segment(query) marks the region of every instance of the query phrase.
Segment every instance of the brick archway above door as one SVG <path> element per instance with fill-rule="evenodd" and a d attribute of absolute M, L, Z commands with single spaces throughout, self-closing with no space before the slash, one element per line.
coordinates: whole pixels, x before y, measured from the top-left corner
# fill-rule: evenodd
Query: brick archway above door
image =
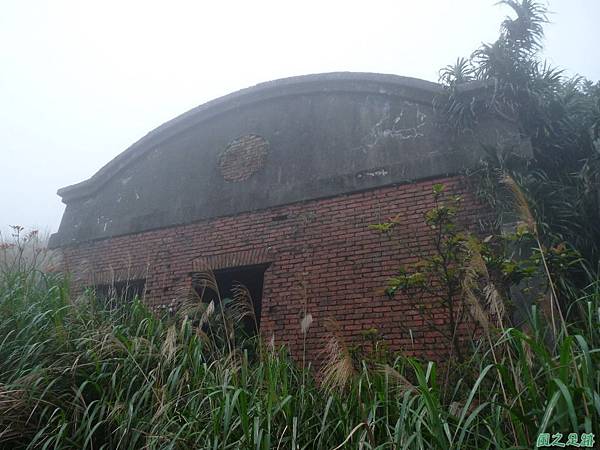
<path fill-rule="evenodd" d="M 253 249 L 214 255 L 202 256 L 192 260 L 192 271 L 196 272 L 208 270 L 216 270 L 234 267 L 264 264 L 274 261 L 275 253 L 271 248 L 265 248 L 263 249 Z"/>

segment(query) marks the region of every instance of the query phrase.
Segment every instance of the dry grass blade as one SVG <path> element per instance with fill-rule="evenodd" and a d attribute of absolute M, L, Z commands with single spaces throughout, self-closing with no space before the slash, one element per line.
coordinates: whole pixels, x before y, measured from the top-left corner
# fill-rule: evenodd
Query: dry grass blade
<path fill-rule="evenodd" d="M 235 323 L 241 323 L 244 319 L 249 318 L 251 319 L 256 332 L 258 333 L 258 324 L 251 295 L 247 287 L 239 283 L 235 283 L 231 289 L 233 300 L 232 304 L 228 308 L 228 312 L 234 324 Z"/>
<path fill-rule="evenodd" d="M 4 441 L 8 441 L 20 437 L 24 432 L 20 428 L 27 425 L 27 419 L 31 412 L 25 400 L 26 390 L 10 388 L 6 385 L 0 383 L 0 444 Z"/>
<path fill-rule="evenodd" d="M 212 290 L 215 295 L 218 303 L 224 334 L 227 344 L 228 350 L 230 353 L 233 349 L 232 338 L 233 340 L 233 330 L 231 326 L 228 322 L 225 316 L 225 310 L 219 287 L 214 273 L 210 270 L 205 270 L 194 274 L 194 282 L 200 289 L 200 298 L 203 299 L 206 289 Z M 216 307 L 213 303 L 213 308 Z"/>
<path fill-rule="evenodd" d="M 488 337 L 491 330 L 488 314 L 484 309 L 474 292 L 479 286 L 479 282 L 481 277 L 488 279 L 489 277 L 486 265 L 475 243 L 471 240 L 466 240 L 465 245 L 468 256 L 462 283 L 462 294 L 471 315 L 483 330 Z"/>
<path fill-rule="evenodd" d="M 9 389 L 5 384 L 0 384 L 0 412 L 2 412 L 1 416 L 7 414 L 16 407 L 21 406 L 25 403 L 23 399 L 25 391 L 21 389 Z"/>
<path fill-rule="evenodd" d="M 487 312 L 483 308 L 480 303 L 479 299 L 474 295 L 470 282 L 465 279 L 463 282 L 463 298 L 465 299 L 471 315 L 481 327 L 486 335 L 489 335 L 491 331 L 490 321 L 489 321 Z"/>
<path fill-rule="evenodd" d="M 176 317 L 182 319 L 187 317 L 192 318 L 200 316 L 206 311 L 207 304 L 200 302 L 199 297 L 194 301 L 186 301 L 181 304 L 176 313 Z"/>
<path fill-rule="evenodd" d="M 381 365 L 380 371 L 389 381 L 396 389 L 400 394 L 411 391 L 415 391 L 416 387 L 405 377 L 395 369 L 387 364 Z"/>
<path fill-rule="evenodd" d="M 471 314 L 484 330 L 486 334 L 490 332 L 490 326 L 493 324 L 497 326 L 503 327 L 503 320 L 506 310 L 503 297 L 497 289 L 491 278 L 485 261 L 481 253 L 480 244 L 475 239 L 470 239 L 465 242 L 465 247 L 468 255 L 464 278 L 462 283 L 463 295 L 469 306 Z M 477 298 L 476 291 L 482 294 L 484 302 Z"/>
<path fill-rule="evenodd" d="M 488 311 L 491 311 L 497 324 L 500 328 L 504 328 L 504 319 L 506 311 L 504 300 L 502 296 L 498 291 L 493 283 L 490 282 L 484 286 L 483 291 L 485 298 Z"/>
<path fill-rule="evenodd" d="M 166 335 L 161 348 L 161 353 L 168 363 L 173 359 L 177 349 L 177 330 L 174 323 L 167 330 Z"/>
<path fill-rule="evenodd" d="M 501 179 L 501 183 L 508 187 L 512 194 L 514 199 L 515 210 L 518 214 L 520 219 L 528 228 L 530 232 L 537 234 L 537 228 L 535 220 L 529 205 L 529 203 L 523 191 L 514 179 L 509 174 L 504 174 Z"/>
<path fill-rule="evenodd" d="M 222 361 L 221 367 L 228 370 L 232 374 L 238 373 L 241 369 L 243 362 L 243 355 L 239 349 L 235 349 L 231 353 L 227 354 Z"/>
<path fill-rule="evenodd" d="M 206 306 L 200 320 L 199 326 L 200 330 L 204 325 L 209 323 L 215 311 L 215 306 L 214 301 L 210 301 Z"/>
<path fill-rule="evenodd" d="M 212 291 L 217 294 L 219 294 L 219 290 L 215 275 L 212 271 L 204 271 L 194 274 L 194 281 L 197 286 L 200 287 L 200 298 L 204 297 L 203 296 L 204 290 L 208 289 Z"/>
<path fill-rule="evenodd" d="M 523 345 L 525 360 L 530 370 L 533 368 L 534 358 L 533 352 L 530 343 L 525 338 L 523 341 Z M 525 324 L 523 327 L 523 333 L 527 336 L 531 336 L 532 331 L 529 324 Z"/>
<path fill-rule="evenodd" d="M 329 340 L 326 347 L 326 361 L 320 371 L 322 382 L 322 386 L 329 391 L 343 391 L 350 382 L 356 373 L 351 356 L 348 350 L 338 337 L 334 335 Z"/>
<path fill-rule="evenodd" d="M 275 345 L 275 337 L 274 332 L 271 336 L 271 338 L 269 339 L 267 347 L 268 347 L 268 350 L 271 355 L 275 355 L 276 350 Z"/>
<path fill-rule="evenodd" d="M 309 314 L 304 315 L 300 323 L 301 331 L 304 335 L 307 333 L 313 321 L 313 317 L 311 313 L 307 313 Z"/>

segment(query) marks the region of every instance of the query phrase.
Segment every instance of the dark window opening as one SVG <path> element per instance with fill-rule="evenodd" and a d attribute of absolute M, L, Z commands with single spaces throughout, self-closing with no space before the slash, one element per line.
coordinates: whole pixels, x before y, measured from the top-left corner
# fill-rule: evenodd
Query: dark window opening
<path fill-rule="evenodd" d="M 104 303 L 108 308 L 112 309 L 130 303 L 136 298 L 142 298 L 144 294 L 145 283 L 145 279 L 137 279 L 133 280 L 118 281 L 110 284 L 103 284 L 95 285 L 94 288 L 96 298 Z"/>
<path fill-rule="evenodd" d="M 242 327 L 248 335 L 253 335 L 260 327 L 264 274 L 269 264 L 259 264 L 261 265 L 244 266 L 215 270 L 214 274 L 219 290 L 220 295 L 225 305 L 234 298 L 234 293 L 235 287 L 240 285 L 245 287 L 249 292 L 256 324 L 253 317 L 244 317 Z M 203 285 L 199 283 L 195 283 L 195 287 L 196 291 L 204 303 L 209 303 L 212 301 L 217 309 L 219 305 L 217 294 L 209 289 L 205 289 Z"/>

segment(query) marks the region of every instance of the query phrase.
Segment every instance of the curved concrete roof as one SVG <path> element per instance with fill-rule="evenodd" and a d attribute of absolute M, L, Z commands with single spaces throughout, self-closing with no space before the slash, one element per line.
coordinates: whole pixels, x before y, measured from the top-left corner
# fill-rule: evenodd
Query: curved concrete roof
<path fill-rule="evenodd" d="M 514 138 L 514 133 L 498 122 L 482 123 L 482 131 L 457 141 L 443 132 L 436 122 L 431 100 L 444 90 L 439 84 L 400 76 L 365 73 L 329 73 L 288 78 L 264 83 L 222 97 L 197 107 L 156 128 L 103 167 L 89 179 L 57 191 L 67 205 L 59 231 L 50 240 L 54 247 L 131 233 L 284 204 L 456 172 L 472 164 L 478 157 L 478 142 L 498 141 L 500 136 Z M 225 170 L 243 170 L 240 174 L 229 177 Z M 478 85 L 466 88 L 477 91 Z"/>
<path fill-rule="evenodd" d="M 389 95 L 399 95 L 409 99 L 430 102 L 433 96 L 443 91 L 439 84 L 415 78 L 373 73 L 335 72 L 337 73 L 316 74 L 292 77 L 265 82 L 221 97 L 198 106 L 163 124 L 150 132 L 108 163 L 90 178 L 79 183 L 59 189 L 57 193 L 65 203 L 72 199 L 90 195 L 94 192 L 125 166 L 131 164 L 157 143 L 181 131 L 186 127 L 192 126 L 233 109 L 248 106 L 254 103 L 271 100 L 279 97 L 315 93 L 335 92 L 339 93 L 346 92 L 374 93 Z"/>

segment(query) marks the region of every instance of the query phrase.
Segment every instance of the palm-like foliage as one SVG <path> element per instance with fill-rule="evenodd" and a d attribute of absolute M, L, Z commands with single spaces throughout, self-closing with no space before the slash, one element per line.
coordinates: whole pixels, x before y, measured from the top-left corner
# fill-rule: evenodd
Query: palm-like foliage
<path fill-rule="evenodd" d="M 456 85 L 472 81 L 475 79 L 475 72 L 470 60 L 462 57 L 457 59 L 455 64 L 448 65 L 440 70 L 440 82 L 447 86 L 456 86 Z"/>
<path fill-rule="evenodd" d="M 543 25 L 548 22 L 546 7 L 535 0 L 502 0 L 498 4 L 509 6 L 517 15 L 515 19 L 508 17 L 503 21 L 501 26 L 502 38 L 517 55 L 525 58 L 542 48 L 542 42 L 544 35 Z"/>
<path fill-rule="evenodd" d="M 524 136 L 530 139 L 535 157 L 525 165 L 496 164 L 494 168 L 510 173 L 528 193 L 547 246 L 563 241 L 581 253 L 588 265 L 594 268 L 600 258 L 600 201 L 598 192 L 599 178 L 600 83 L 594 84 L 580 77 L 567 78 L 563 70 L 550 66 L 540 58 L 544 34 L 543 27 L 548 21 L 546 8 L 537 0 L 504 0 L 499 3 L 512 9 L 515 17 L 508 17 L 502 22 L 500 36 L 496 42 L 482 45 L 468 60 L 459 59 L 455 65 L 442 70 L 440 81 L 448 87 L 448 96 L 438 102 L 450 125 L 459 132 L 473 125 L 481 115 L 492 113 L 516 123 Z M 487 85 L 487 97 L 478 101 L 474 96 L 461 93 L 459 83 L 475 78 Z"/>

